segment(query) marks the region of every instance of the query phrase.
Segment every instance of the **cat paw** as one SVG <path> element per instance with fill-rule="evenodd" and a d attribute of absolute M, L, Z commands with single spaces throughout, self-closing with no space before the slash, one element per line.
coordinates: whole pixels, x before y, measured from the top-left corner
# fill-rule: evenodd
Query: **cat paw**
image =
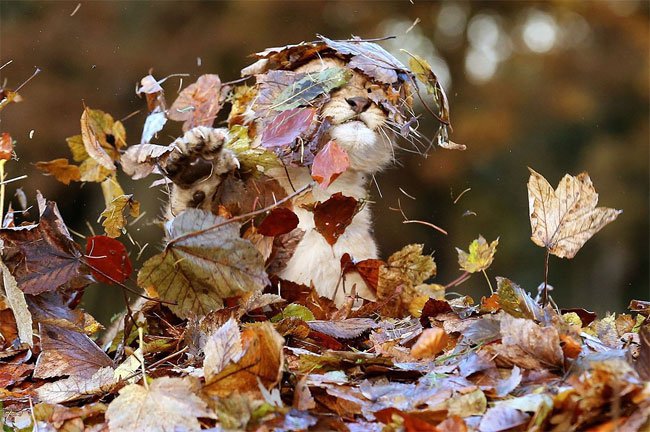
<path fill-rule="evenodd" d="M 181 137 L 175 140 L 172 144 L 175 148 L 166 161 L 164 166 L 165 174 L 174 184 L 183 189 L 188 189 L 201 182 L 211 177 L 221 175 L 239 168 L 239 162 L 232 151 L 223 147 L 227 139 L 227 132 L 221 129 L 199 126 L 188 131 Z"/>

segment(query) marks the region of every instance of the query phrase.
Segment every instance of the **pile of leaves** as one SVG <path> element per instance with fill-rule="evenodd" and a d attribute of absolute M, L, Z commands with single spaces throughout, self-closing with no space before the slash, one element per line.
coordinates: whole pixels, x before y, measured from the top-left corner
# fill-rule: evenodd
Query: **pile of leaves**
<path fill-rule="evenodd" d="M 321 41 L 267 50 L 243 75 L 257 75 L 253 87 L 224 85 L 216 75 L 204 75 L 185 89 L 168 109 L 161 83 L 150 75 L 142 79 L 138 92 L 146 97 L 149 112 L 139 144 L 128 146 L 124 125 L 105 112 L 85 107 L 81 119 L 81 134 L 67 139 L 76 166 L 64 158 L 36 165 L 63 182 L 100 182 L 107 206 L 100 216 L 105 235 L 87 237 L 85 249 L 74 241 L 54 203 L 37 195 L 39 221 L 29 220 L 25 213 L 9 209 L 0 230 L 3 289 L 0 296 L 0 392 L 5 430 L 153 431 L 172 430 L 291 430 L 391 431 L 646 430 L 650 424 L 650 302 L 637 300 L 630 303 L 630 314 L 609 314 L 600 318 L 585 309 L 560 309 L 551 299 L 546 280 L 535 297 L 505 277 L 490 278 L 487 272 L 497 253 L 498 239 L 490 242 L 479 236 L 465 250 L 458 249 L 460 275 L 447 285 L 433 283 L 437 264 L 421 245 L 407 245 L 384 260 L 357 260 L 347 254 L 341 261 L 341 273 L 359 272 L 378 300 L 362 302 L 351 295 L 342 306 L 318 295 L 314 288 L 280 280 L 265 264 L 271 246 L 296 230 L 297 216 L 285 205 L 293 196 L 237 212 L 188 209 L 166 222 L 164 247 L 137 270 L 137 286 L 144 292 L 107 330 L 78 307 L 82 292 L 93 282 L 103 281 L 133 292 L 131 277 L 133 269 L 126 247 L 116 238 L 128 235 L 128 217 L 139 217 L 139 204 L 118 183 L 118 167 L 136 179 L 163 172 L 166 159 L 174 155 L 175 146 L 150 143 L 168 120 L 184 122 L 183 130 L 212 125 L 223 104 L 231 104 L 228 145 L 253 180 L 274 163 L 310 165 L 315 182 L 325 187 L 346 169 L 340 149 L 317 138 L 325 120 L 314 123 L 317 108 L 331 92 L 346 82 L 346 69 L 301 76 L 291 70 L 315 56 L 334 54 L 397 95 L 417 78 L 433 97 L 440 128 L 434 140 L 450 148 L 447 100 L 429 67 L 415 56 L 409 70 L 376 45 L 360 41 Z M 550 255 L 571 259 L 591 236 L 617 217 L 621 211 L 596 206 L 599 199 L 588 175 L 565 176 L 555 190 L 540 174 L 532 170 L 528 186 L 532 242 L 547 249 L 546 274 Z M 312 207 L 317 229 L 333 246 L 362 204 L 339 194 Z M 490 292 L 478 301 L 455 292 L 475 273 L 482 273 Z M 407 134 L 413 133 L 408 112 L 395 106 L 396 100 L 377 100 Z M 5 163 L 13 153 L 13 139 L 3 133 L 0 150 L 0 196 L 4 197 Z M 252 147 L 251 115 L 264 124 L 262 147 Z"/>

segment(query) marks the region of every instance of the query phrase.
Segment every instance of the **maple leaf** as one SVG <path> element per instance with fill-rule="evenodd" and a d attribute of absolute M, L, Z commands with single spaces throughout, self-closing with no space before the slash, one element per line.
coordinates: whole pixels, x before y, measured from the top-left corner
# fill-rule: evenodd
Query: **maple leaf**
<path fill-rule="evenodd" d="M 71 137 L 65 138 L 73 157 L 73 160 L 82 164 L 79 165 L 80 179 L 83 182 L 100 182 L 113 173 L 113 170 L 105 168 L 89 155 L 85 148 L 82 137 L 82 135 L 76 135 Z"/>
<path fill-rule="evenodd" d="M 113 365 L 111 359 L 86 335 L 76 330 L 51 324 L 39 323 L 39 331 L 42 351 L 37 360 L 33 376 L 37 378 L 47 378 L 65 375 L 89 378 L 101 368 Z"/>
<path fill-rule="evenodd" d="M 425 280 L 435 275 L 437 269 L 435 262 L 431 256 L 422 254 L 423 249 L 423 245 L 419 244 L 412 244 L 406 246 L 399 251 L 392 254 L 387 261 L 386 265 L 380 268 L 377 294 L 381 298 L 391 295 L 399 284 L 414 286 L 421 284 Z"/>
<path fill-rule="evenodd" d="M 542 175 L 530 168 L 531 175 L 528 184 L 529 210 L 532 232 L 532 241 L 539 246 L 545 247 L 548 252 L 561 258 L 573 258 L 586 241 L 606 225 L 616 219 L 623 211 L 602 207 L 596 208 L 598 196 L 587 173 L 582 173 L 577 176 L 564 175 L 555 191 Z"/>
<path fill-rule="evenodd" d="M 480 272 L 485 270 L 492 264 L 498 243 L 499 237 L 488 245 L 487 242 L 483 236 L 479 235 L 478 239 L 472 241 L 469 246 L 469 253 L 457 248 L 458 260 L 461 269 L 471 273 Z"/>
<path fill-rule="evenodd" d="M 199 77 L 196 82 L 183 89 L 177 98 L 167 112 L 167 117 L 172 120 L 177 121 L 183 121 L 183 131 L 185 132 L 197 126 L 212 126 L 219 111 L 221 110 L 227 91 L 223 91 L 222 85 L 218 75 L 212 74 L 206 74 Z"/>
<path fill-rule="evenodd" d="M 127 222 L 124 212 L 128 209 L 129 215 L 136 218 L 140 213 L 140 203 L 133 199 L 133 194 L 128 195 L 121 195 L 114 198 L 103 212 L 101 213 L 100 218 L 105 218 L 101 225 L 105 228 L 106 235 L 113 238 L 120 236 Z"/>
<path fill-rule="evenodd" d="M 16 280 L 2 260 L 0 258 L 0 268 L 2 274 L 4 293 L 15 318 L 19 338 L 22 343 L 27 343 L 31 348 L 33 345 L 33 339 L 32 316 L 28 308 L 24 293 L 19 288 Z"/>
<path fill-rule="evenodd" d="M 147 387 L 135 384 L 131 384 L 119 390 L 119 396 L 110 403 L 106 412 L 106 417 L 110 430 L 114 432 L 145 431 L 167 431 L 171 432 L 176 430 L 197 431 L 201 429 L 198 417 L 215 418 L 214 414 L 208 409 L 207 405 L 197 394 L 200 388 L 198 381 L 190 377 L 180 378 L 161 377 L 153 380 Z"/>
<path fill-rule="evenodd" d="M 91 109 L 86 107 L 81 117 L 81 135 L 84 147 L 89 156 L 104 168 L 110 171 L 115 171 L 115 166 L 114 161 L 119 159 L 119 154 L 118 150 L 126 146 L 126 133 L 124 127 L 121 122 L 113 120 L 112 116 L 100 110 Z"/>
<path fill-rule="evenodd" d="M 84 275 L 81 266 L 81 260 L 82 254 L 79 247 L 72 239 L 62 219 L 54 202 L 48 201 L 42 210 L 39 224 L 1 229 L 0 237 L 4 242 L 5 248 L 3 252 L 4 261 L 11 270 L 16 279 L 21 290 L 27 294 L 39 294 L 45 291 L 52 291 L 63 285 L 76 281 L 80 282 Z"/>
<path fill-rule="evenodd" d="M 94 236 L 87 239 L 86 252 L 85 260 L 90 269 L 93 276 L 100 281 L 111 284 L 124 282 L 130 275 L 132 271 L 132 266 L 125 247 L 122 243 L 109 237 L 101 236 Z"/>
<path fill-rule="evenodd" d="M 51 161 L 41 162 L 36 162 L 35 167 L 45 173 L 53 176 L 62 183 L 67 185 L 74 181 L 81 181 L 81 173 L 79 167 L 75 165 L 70 165 L 67 158 L 60 158 Z"/>
<path fill-rule="evenodd" d="M 247 292 L 261 290 L 269 283 L 262 256 L 249 241 L 242 239 L 239 234 L 240 225 L 199 209 L 187 209 L 167 224 L 168 235 L 169 239 L 163 252 L 152 257 L 144 263 L 138 275 L 138 284 L 144 288 L 152 286 L 156 289 L 162 299 L 177 304 L 168 306 L 177 315 L 184 318 L 192 314 L 204 315 L 213 310 L 223 307 L 223 299 Z"/>
<path fill-rule="evenodd" d="M 331 140 L 318 152 L 314 158 L 311 169 L 312 178 L 320 184 L 323 188 L 327 188 L 334 180 L 349 168 L 350 164 L 349 156 L 345 150 L 337 145 L 335 141 Z"/>
<path fill-rule="evenodd" d="M 321 234 L 330 245 L 334 245 L 338 239 L 345 231 L 347 227 L 351 224 L 354 217 L 360 210 L 360 204 L 355 198 L 344 196 L 340 191 L 331 196 L 327 201 L 316 203 L 313 209 L 315 229 Z"/>

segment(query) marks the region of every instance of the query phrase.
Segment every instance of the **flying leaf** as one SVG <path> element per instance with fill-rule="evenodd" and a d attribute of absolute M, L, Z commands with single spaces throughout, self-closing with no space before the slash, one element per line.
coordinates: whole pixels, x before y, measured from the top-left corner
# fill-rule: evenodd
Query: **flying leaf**
<path fill-rule="evenodd" d="M 172 120 L 177 121 L 183 121 L 183 131 L 187 131 L 198 126 L 212 126 L 218 113 L 222 108 L 225 97 L 220 79 L 216 74 L 206 74 L 199 77 L 196 82 L 183 89 L 177 98 L 167 112 L 167 117 Z"/>
<path fill-rule="evenodd" d="M 29 310 L 26 302 L 24 293 L 19 288 L 16 280 L 2 260 L 0 260 L 0 269 L 2 273 L 4 290 L 7 300 L 15 318 L 19 338 L 21 342 L 33 347 L 33 339 L 32 316 Z"/>
<path fill-rule="evenodd" d="M 95 236 L 87 238 L 86 253 L 85 260 L 90 269 L 93 276 L 99 281 L 111 284 L 124 282 L 129 277 L 132 272 L 132 266 L 125 247 L 121 242 L 106 236 Z"/>
<path fill-rule="evenodd" d="M 394 288 L 400 284 L 415 286 L 420 284 L 430 277 L 436 275 L 436 266 L 435 262 L 431 256 L 422 254 L 423 250 L 423 245 L 419 244 L 411 244 L 396 252 L 389 257 L 385 266 L 380 269 L 378 289 L 378 296 L 381 298 L 392 294 L 390 287 Z"/>
<path fill-rule="evenodd" d="M 67 185 L 73 181 L 81 181 L 81 173 L 79 167 L 75 165 L 70 165 L 67 158 L 60 158 L 51 161 L 41 162 L 36 162 L 36 168 L 48 175 L 52 175 L 59 181 Z"/>
<path fill-rule="evenodd" d="M 274 237 L 280 235 L 288 233 L 295 229 L 298 225 L 299 221 L 298 216 L 291 210 L 285 207 L 276 207 L 269 212 L 269 214 L 265 217 L 257 228 L 257 232 L 262 235 Z"/>
<path fill-rule="evenodd" d="M 81 117 L 81 134 L 84 147 L 89 156 L 104 168 L 110 171 L 115 171 L 114 161 L 119 160 L 119 154 L 118 150 L 126 146 L 126 133 L 124 127 L 121 122 L 113 120 L 112 116 L 100 110 L 94 110 L 86 107 Z"/>
<path fill-rule="evenodd" d="M 567 174 L 563 177 L 555 191 L 544 177 L 529 167 L 531 174 L 528 184 L 529 210 L 532 232 L 532 241 L 536 244 L 545 248 L 552 254 L 562 258 L 573 258 L 586 241 L 606 225 L 617 218 L 622 211 L 603 207 L 596 208 L 598 196 L 587 173 L 582 173 L 575 177 Z"/>
<path fill-rule="evenodd" d="M 330 245 L 334 245 L 338 239 L 345 231 L 347 227 L 351 224 L 354 217 L 358 212 L 360 208 L 359 202 L 354 198 L 342 195 L 342 192 L 337 192 L 324 202 L 317 202 L 313 209 L 315 228 L 325 239 Z"/>
<path fill-rule="evenodd" d="M 239 326 L 235 319 L 231 318 L 227 322 L 208 337 L 204 349 L 205 356 L 203 364 L 204 375 L 208 383 L 227 366 L 231 362 L 237 363 L 244 354 Z"/>
<path fill-rule="evenodd" d="M 247 292 L 261 290 L 269 283 L 262 256 L 249 241 L 241 239 L 239 234 L 240 226 L 236 223 L 229 223 L 226 219 L 198 209 L 188 209 L 168 223 L 168 242 L 163 252 L 154 256 L 145 262 L 138 275 L 138 284 L 144 288 L 152 286 L 156 289 L 162 299 L 177 304 L 168 306 L 177 315 L 184 318 L 191 314 L 204 315 L 223 306 L 223 299 Z"/>
<path fill-rule="evenodd" d="M 73 160 L 82 164 L 79 165 L 80 179 L 83 182 L 100 182 L 113 173 L 113 169 L 106 169 L 90 156 L 86 150 L 83 142 L 82 135 L 76 135 L 71 137 L 65 138 L 73 157 Z"/>
<path fill-rule="evenodd" d="M 198 417 L 214 418 L 214 414 L 208 410 L 206 403 L 197 395 L 200 389 L 198 381 L 190 377 L 180 378 L 161 377 L 153 380 L 147 387 L 135 384 L 131 384 L 119 390 L 119 396 L 110 403 L 106 412 L 106 418 L 111 432 L 148 431 L 172 431 L 176 430 L 193 431 L 199 431 L 201 428 Z"/>
<path fill-rule="evenodd" d="M 39 323 L 39 331 L 42 351 L 37 360 L 33 376 L 37 378 L 47 378 L 66 375 L 84 378 L 89 378 L 101 368 L 114 365 L 111 360 L 87 335 L 69 328 L 50 324 Z"/>
<path fill-rule="evenodd" d="M 208 394 L 223 397 L 238 393 L 260 393 L 259 382 L 266 389 L 271 388 L 278 383 L 282 374 L 282 368 L 284 361 L 283 351 L 284 339 L 275 329 L 271 323 L 267 321 L 262 323 L 249 325 L 242 330 L 241 339 L 244 355 L 236 362 L 231 362 L 218 374 L 206 379 L 204 390 Z"/>
<path fill-rule="evenodd" d="M 134 179 L 144 178 L 152 172 L 160 162 L 164 162 L 167 156 L 173 151 L 174 147 L 170 146 L 163 146 L 152 144 L 139 144 L 131 146 L 122 154 L 120 159 L 123 171 Z"/>
<path fill-rule="evenodd" d="M 151 139 L 161 130 L 162 130 L 167 121 L 167 116 L 166 118 L 165 112 L 156 110 L 150 113 L 147 117 L 144 124 L 140 142 L 144 144 L 150 143 Z"/>
<path fill-rule="evenodd" d="M 299 74 L 304 76 L 299 79 L 293 78 L 291 84 L 286 86 L 275 98 L 274 102 L 270 108 L 277 111 L 283 111 L 303 106 L 309 105 L 312 100 L 323 94 L 327 94 L 333 90 L 346 84 L 351 77 L 351 71 L 345 68 L 339 67 L 331 67 L 312 74 Z"/>
<path fill-rule="evenodd" d="M 3 260 L 11 270 L 23 292 L 27 294 L 39 294 L 45 291 L 52 291 L 65 284 L 70 283 L 83 277 L 80 259 L 82 255 L 79 247 L 72 239 L 58 211 L 54 202 L 48 201 L 42 212 L 39 224 L 4 229 L 0 230 L 0 237 L 4 242 Z"/>
<path fill-rule="evenodd" d="M 12 138 L 9 133 L 3 132 L 0 136 L 0 160 L 4 160 L 6 161 L 11 159 L 13 155 L 14 147 L 14 142 Z"/>
<path fill-rule="evenodd" d="M 335 141 L 331 140 L 320 150 L 314 158 L 311 170 L 312 178 L 320 184 L 323 188 L 327 188 L 335 179 L 349 168 L 350 162 L 347 152 L 342 148 L 337 145 Z"/>
<path fill-rule="evenodd" d="M 498 243 L 499 239 L 498 238 L 488 245 L 486 239 L 481 235 L 479 235 L 478 239 L 472 241 L 469 246 L 469 253 L 457 248 L 458 260 L 461 269 L 471 273 L 483 271 L 487 269 L 492 264 Z"/>
<path fill-rule="evenodd" d="M 312 108 L 296 108 L 284 111 L 275 116 L 264 130 L 262 134 L 261 147 L 270 148 L 288 146 L 292 146 L 296 139 L 308 131 L 313 125 L 314 119 L 316 115 L 316 110 Z"/>
<path fill-rule="evenodd" d="M 106 234 L 110 237 L 115 238 L 120 236 L 127 223 L 124 213 L 127 209 L 130 216 L 137 217 L 140 213 L 140 203 L 133 199 L 133 194 L 123 195 L 117 197 L 112 200 L 105 210 L 101 213 L 100 218 L 105 218 L 101 225 L 105 228 Z"/>

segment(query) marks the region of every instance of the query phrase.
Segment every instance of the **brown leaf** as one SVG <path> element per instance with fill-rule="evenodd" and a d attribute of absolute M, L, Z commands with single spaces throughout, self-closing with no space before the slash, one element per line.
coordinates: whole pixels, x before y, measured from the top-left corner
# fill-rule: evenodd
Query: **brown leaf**
<path fill-rule="evenodd" d="M 231 318 L 216 331 L 208 336 L 204 349 L 205 355 L 203 365 L 206 382 L 212 382 L 213 378 L 221 372 L 228 364 L 238 362 L 244 354 L 241 337 L 238 324 L 235 319 Z"/>
<path fill-rule="evenodd" d="M 516 409 L 505 406 L 496 406 L 488 409 L 481 419 L 479 426 L 479 432 L 498 432 L 512 429 L 525 424 L 530 420 L 530 415 Z"/>
<path fill-rule="evenodd" d="M 126 146 L 126 135 L 125 130 L 121 122 L 113 120 L 112 116 L 100 110 L 94 110 L 86 107 L 81 117 L 81 134 L 84 147 L 89 156 L 104 168 L 110 171 L 115 171 L 115 166 L 114 161 L 119 160 L 119 154 L 118 150 Z"/>
<path fill-rule="evenodd" d="M 26 379 L 28 374 L 34 369 L 34 365 L 21 363 L 21 364 L 8 363 L 4 364 L 0 364 L 0 388 L 8 388 L 14 384 L 21 382 Z"/>
<path fill-rule="evenodd" d="M 72 181 L 81 181 L 81 173 L 79 167 L 76 165 L 70 165 L 67 158 L 60 158 L 51 161 L 43 162 L 38 162 L 35 164 L 36 168 L 48 175 L 52 175 L 59 181 L 67 185 Z"/>
<path fill-rule="evenodd" d="M 323 188 L 327 188 L 340 175 L 348 169 L 350 165 L 350 161 L 347 152 L 342 148 L 337 145 L 335 141 L 331 140 L 321 149 L 315 157 L 311 169 L 312 178 L 320 184 Z"/>
<path fill-rule="evenodd" d="M 112 238 L 119 237 L 127 224 L 127 220 L 124 213 L 127 209 L 130 216 L 135 217 L 139 216 L 140 212 L 140 203 L 133 199 L 133 195 L 121 195 L 114 198 L 103 212 L 101 213 L 100 218 L 105 218 L 102 224 L 107 235 Z"/>
<path fill-rule="evenodd" d="M 66 375 L 84 378 L 89 378 L 101 368 L 113 365 L 111 359 L 86 335 L 77 331 L 55 325 L 40 323 L 39 330 L 42 351 L 39 357 L 33 374 L 35 378 L 47 378 Z"/>
<path fill-rule="evenodd" d="M 14 315 L 19 338 L 21 343 L 25 343 L 31 347 L 33 346 L 33 323 L 32 316 L 29 310 L 26 302 L 25 295 L 19 288 L 16 280 L 2 260 L 0 260 L 0 269 L 2 272 L 3 286 L 7 301 Z"/>
<path fill-rule="evenodd" d="M 11 228 L 0 229 L 0 237 L 4 242 L 3 260 L 12 271 L 22 291 L 28 294 L 37 294 L 47 291 L 52 291 L 65 284 L 73 282 L 81 282 L 82 272 L 80 259 L 82 255 L 81 249 L 72 239 L 62 219 L 54 202 L 49 201 L 42 212 L 39 224 Z"/>
<path fill-rule="evenodd" d="M 89 378 L 77 376 L 71 376 L 68 378 L 45 384 L 35 390 L 41 402 L 52 403 L 62 403 L 90 396 L 105 394 L 113 390 L 119 382 L 115 377 L 113 368 L 108 366 L 100 369 Z"/>
<path fill-rule="evenodd" d="M 288 233 L 294 230 L 298 226 L 299 220 L 295 213 L 286 207 L 276 207 L 270 211 L 257 228 L 257 232 L 262 235 L 273 237 Z"/>
<path fill-rule="evenodd" d="M 215 418 L 214 414 L 208 409 L 206 403 L 196 394 L 200 391 L 199 381 L 190 377 L 180 378 L 161 377 L 153 380 L 147 387 L 135 384 L 131 384 L 120 390 L 119 396 L 110 403 L 105 415 L 111 432 L 148 431 L 159 431 L 176 430 L 197 431 L 201 429 L 198 417 Z"/>
<path fill-rule="evenodd" d="M 280 378 L 284 361 L 283 350 L 284 340 L 269 321 L 263 323 L 250 325 L 244 328 L 241 333 L 241 338 L 244 354 L 238 362 L 229 364 L 219 373 L 206 379 L 206 385 L 204 389 L 208 394 L 225 397 L 234 393 L 248 393 L 259 394 L 258 380 L 267 390 L 277 384 Z"/>
<path fill-rule="evenodd" d="M 532 241 L 536 244 L 546 248 L 552 254 L 562 258 L 573 258 L 586 241 L 606 225 L 616 219 L 623 211 L 602 207 L 596 208 L 598 200 L 598 195 L 587 173 L 582 173 L 575 177 L 567 174 L 560 182 L 555 191 L 543 176 L 529 168 L 531 174 L 528 184 L 529 210 L 532 232 Z"/>
<path fill-rule="evenodd" d="M 438 327 L 431 327 L 433 328 L 424 329 L 416 342 L 411 349 L 411 354 L 413 357 L 421 359 L 426 358 L 433 358 L 444 349 L 449 341 L 448 335 L 446 334 L 444 330 Z"/>
<path fill-rule="evenodd" d="M 112 169 L 106 169 L 90 156 L 86 150 L 83 142 L 82 135 L 76 135 L 65 139 L 71 152 L 75 162 L 80 162 L 79 169 L 82 182 L 101 182 L 114 172 Z"/>
<path fill-rule="evenodd" d="M 315 228 L 325 239 L 330 245 L 334 245 L 340 236 L 344 233 L 346 228 L 351 224 L 352 220 L 359 210 L 360 206 L 359 202 L 354 198 L 345 196 L 341 193 L 337 192 L 324 202 L 317 202 L 313 209 Z"/>
<path fill-rule="evenodd" d="M 183 89 L 168 111 L 167 115 L 169 119 L 176 121 L 183 121 L 183 131 L 187 131 L 198 126 L 212 126 L 217 115 L 222 107 L 226 92 L 222 92 L 222 87 L 220 79 L 216 74 L 206 74 L 199 77 L 196 82 Z"/>

